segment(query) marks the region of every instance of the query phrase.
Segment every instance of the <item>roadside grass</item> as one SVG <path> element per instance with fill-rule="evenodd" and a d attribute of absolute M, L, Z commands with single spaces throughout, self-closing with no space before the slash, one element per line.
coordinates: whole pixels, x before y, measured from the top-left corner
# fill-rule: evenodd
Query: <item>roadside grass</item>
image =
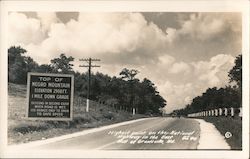
<path fill-rule="evenodd" d="M 236 150 L 242 150 L 242 119 L 241 121 L 240 117 L 233 117 L 235 118 L 229 117 L 204 117 L 206 118 L 202 118 L 206 121 L 214 124 L 215 126 L 221 134 L 221 135 L 225 136 L 226 133 L 229 132 L 233 135 L 232 136 L 228 138 L 225 137 L 225 138 L 227 142 L 231 147 L 231 149 Z"/>
<path fill-rule="evenodd" d="M 36 140 L 42 140 L 48 138 L 54 137 L 80 131 L 85 129 L 98 127 L 111 124 L 134 119 L 146 117 L 145 115 L 140 115 L 138 114 L 133 116 L 132 114 L 124 111 L 117 110 L 110 106 L 104 105 L 90 100 L 90 106 L 88 114 L 85 110 L 86 103 L 86 99 L 75 95 L 74 99 L 73 120 L 71 121 L 51 121 L 33 120 L 29 120 L 25 117 L 26 113 L 27 104 L 26 97 L 26 85 L 20 85 L 9 83 L 8 88 L 8 144 L 24 143 Z"/>

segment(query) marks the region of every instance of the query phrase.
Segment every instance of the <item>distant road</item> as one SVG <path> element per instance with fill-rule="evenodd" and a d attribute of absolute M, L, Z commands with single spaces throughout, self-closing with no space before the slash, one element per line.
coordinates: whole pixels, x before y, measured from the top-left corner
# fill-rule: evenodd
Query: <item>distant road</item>
<path fill-rule="evenodd" d="M 50 143 L 38 146 L 39 149 L 47 148 L 52 149 L 90 149 L 113 150 L 150 150 L 183 149 L 197 149 L 198 143 L 199 143 L 200 129 L 199 122 L 193 119 L 181 118 L 174 118 L 161 117 L 157 118 L 151 118 L 120 126 L 79 136 L 73 137 Z"/>

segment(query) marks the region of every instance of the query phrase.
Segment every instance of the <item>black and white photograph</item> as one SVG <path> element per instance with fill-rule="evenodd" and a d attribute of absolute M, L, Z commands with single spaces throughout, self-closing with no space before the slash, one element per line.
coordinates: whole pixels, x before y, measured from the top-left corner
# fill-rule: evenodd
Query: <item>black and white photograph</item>
<path fill-rule="evenodd" d="M 1 50 L 1 91 L 3 89 L 1 109 L 1 122 L 5 125 L 1 130 L 4 136 L 1 157 L 55 157 L 136 158 L 187 158 L 193 157 L 198 158 L 249 158 L 249 36 L 249 29 L 246 21 L 249 17 L 249 12 L 246 8 L 239 9 L 245 1 L 236 5 L 232 4 L 218 9 L 222 4 L 213 3 L 208 9 L 182 9 L 173 9 L 167 6 L 168 2 L 163 2 L 169 9 L 156 9 L 155 4 L 149 9 L 150 5 L 141 1 L 137 3 L 129 2 L 126 10 L 124 6 L 125 2 L 117 3 L 93 1 L 80 6 L 82 1 L 73 3 L 57 3 L 66 7 L 59 8 L 56 4 L 51 3 L 52 7 L 39 6 L 34 2 L 28 7 L 29 2 L 2 2 L 2 31 L 1 43 L 5 46 Z M 193 2 L 199 6 L 205 7 L 206 5 Z M 42 1 L 42 5 L 50 2 Z M 151 153 L 157 156 L 146 155 Z M 106 4 L 102 7 L 99 3 Z M 165 6 L 159 4 L 160 8 Z"/>

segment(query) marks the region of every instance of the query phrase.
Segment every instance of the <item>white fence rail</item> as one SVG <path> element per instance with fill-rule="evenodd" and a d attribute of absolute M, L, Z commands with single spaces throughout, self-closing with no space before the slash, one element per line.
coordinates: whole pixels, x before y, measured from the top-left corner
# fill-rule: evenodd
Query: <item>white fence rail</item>
<path fill-rule="evenodd" d="M 233 116 L 231 117 L 237 116 L 242 117 L 242 110 L 241 106 L 240 108 L 234 108 L 230 107 L 232 108 L 220 108 L 209 110 L 199 112 L 190 114 L 188 114 L 188 117 L 198 117 L 213 116 Z"/>

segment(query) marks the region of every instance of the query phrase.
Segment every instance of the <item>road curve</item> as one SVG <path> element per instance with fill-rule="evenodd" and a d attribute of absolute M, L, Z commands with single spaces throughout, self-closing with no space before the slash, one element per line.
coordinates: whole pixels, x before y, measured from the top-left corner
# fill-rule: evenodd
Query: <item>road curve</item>
<path fill-rule="evenodd" d="M 195 120 L 186 118 L 179 118 L 160 117 L 156 118 L 151 118 L 120 126 L 79 136 L 62 140 L 42 145 L 36 148 L 43 149 L 80 149 L 84 150 L 88 149 L 97 150 L 95 149 L 102 150 L 166 150 L 170 149 L 171 150 L 176 149 L 181 150 L 196 149 L 199 143 L 200 129 L 199 123 Z"/>

